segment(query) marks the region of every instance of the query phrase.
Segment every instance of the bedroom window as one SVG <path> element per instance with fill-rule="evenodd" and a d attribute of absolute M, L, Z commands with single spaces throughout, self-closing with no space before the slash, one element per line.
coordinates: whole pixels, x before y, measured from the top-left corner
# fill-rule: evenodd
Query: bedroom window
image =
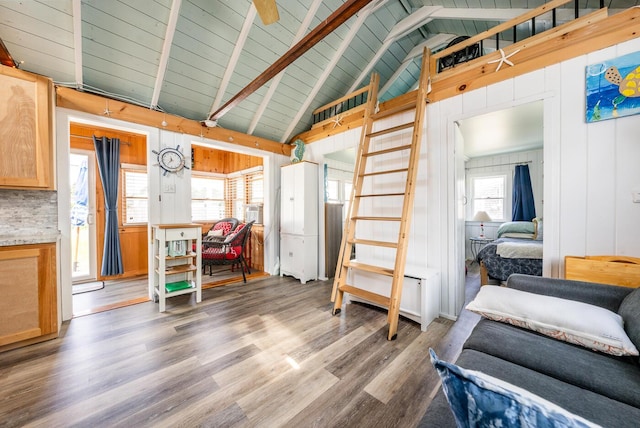
<path fill-rule="evenodd" d="M 122 174 L 122 182 L 123 186 L 122 193 L 124 201 L 123 205 L 122 220 L 123 225 L 130 225 L 147 223 L 148 219 L 148 191 L 146 167 L 139 168 L 133 167 L 121 168 Z"/>
<path fill-rule="evenodd" d="M 505 194 L 507 175 L 494 175 L 492 176 L 485 176 L 472 178 L 472 183 L 473 199 L 471 217 L 478 211 L 486 211 L 493 221 L 502 221 L 506 218 L 505 207 Z"/>

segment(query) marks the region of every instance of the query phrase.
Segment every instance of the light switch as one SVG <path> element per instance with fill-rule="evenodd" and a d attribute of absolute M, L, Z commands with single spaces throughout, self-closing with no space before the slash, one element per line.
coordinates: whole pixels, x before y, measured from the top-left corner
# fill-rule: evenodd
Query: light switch
<path fill-rule="evenodd" d="M 635 203 L 640 203 L 640 191 L 632 191 L 632 202 Z"/>
<path fill-rule="evenodd" d="M 175 183 L 164 183 L 163 188 L 163 192 L 166 193 L 175 193 L 176 191 L 176 187 Z"/>

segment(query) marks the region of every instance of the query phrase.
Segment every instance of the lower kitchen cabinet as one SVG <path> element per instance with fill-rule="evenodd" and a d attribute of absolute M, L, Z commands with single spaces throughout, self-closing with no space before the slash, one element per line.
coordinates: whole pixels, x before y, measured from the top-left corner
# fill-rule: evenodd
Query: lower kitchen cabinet
<path fill-rule="evenodd" d="M 0 247 L 0 322 L 0 350 L 12 349 L 19 346 L 57 337 L 59 330 L 58 326 L 56 272 L 56 243 L 51 243 L 11 246 Z"/>

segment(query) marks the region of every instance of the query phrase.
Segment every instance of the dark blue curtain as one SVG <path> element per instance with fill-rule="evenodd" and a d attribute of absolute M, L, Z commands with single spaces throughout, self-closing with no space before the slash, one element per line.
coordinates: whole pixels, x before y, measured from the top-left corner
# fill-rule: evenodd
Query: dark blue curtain
<path fill-rule="evenodd" d="M 529 170 L 528 165 L 519 165 L 515 167 L 514 185 L 513 183 L 512 221 L 530 221 L 536 217 L 534 200 L 533 195 Z"/>
<path fill-rule="evenodd" d="M 120 142 L 118 138 L 111 139 L 104 137 L 99 139 L 93 136 L 99 172 L 103 188 L 106 210 L 104 247 L 101 271 L 101 276 L 110 276 L 124 273 L 119 235 L 118 222 L 118 193 Z"/>

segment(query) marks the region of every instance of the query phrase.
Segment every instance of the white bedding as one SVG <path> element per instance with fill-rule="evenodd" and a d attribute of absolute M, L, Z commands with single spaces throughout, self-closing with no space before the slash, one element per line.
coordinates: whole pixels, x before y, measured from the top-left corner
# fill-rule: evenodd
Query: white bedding
<path fill-rule="evenodd" d="M 542 259 L 543 253 L 541 240 L 536 242 L 508 242 L 498 243 L 496 250 L 496 254 L 504 258 L 519 258 Z"/>

